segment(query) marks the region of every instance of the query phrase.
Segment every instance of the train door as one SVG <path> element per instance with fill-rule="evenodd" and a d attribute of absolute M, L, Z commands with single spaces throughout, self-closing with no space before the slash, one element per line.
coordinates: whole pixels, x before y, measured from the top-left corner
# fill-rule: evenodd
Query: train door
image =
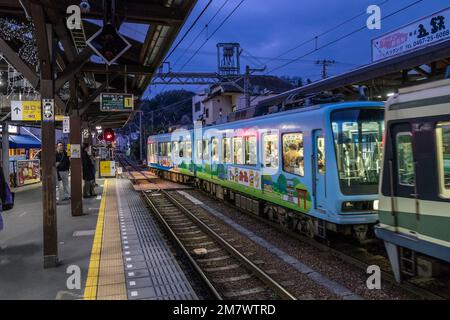
<path fill-rule="evenodd" d="M 400 124 L 394 124 L 391 128 L 391 139 L 393 146 L 392 150 L 393 156 L 389 162 L 390 190 L 391 188 L 392 213 L 394 217 L 394 226 L 398 232 L 401 227 L 401 231 L 415 237 L 418 226 L 419 213 L 416 180 L 416 168 L 417 162 L 415 161 L 413 147 L 413 137 L 410 123 L 402 123 Z"/>
<path fill-rule="evenodd" d="M 312 160 L 313 171 L 313 180 L 314 208 L 321 210 L 325 210 L 326 206 L 325 204 L 326 200 L 326 191 L 325 168 L 325 139 L 323 133 L 321 129 L 313 131 L 313 151 Z"/>

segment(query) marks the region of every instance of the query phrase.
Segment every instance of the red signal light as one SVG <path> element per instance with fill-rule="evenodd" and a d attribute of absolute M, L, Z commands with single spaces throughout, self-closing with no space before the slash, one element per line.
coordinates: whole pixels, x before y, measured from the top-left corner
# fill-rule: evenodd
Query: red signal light
<path fill-rule="evenodd" d="M 113 130 L 111 129 L 105 129 L 103 134 L 104 138 L 105 141 L 108 142 L 113 142 L 115 139 L 115 135 Z"/>

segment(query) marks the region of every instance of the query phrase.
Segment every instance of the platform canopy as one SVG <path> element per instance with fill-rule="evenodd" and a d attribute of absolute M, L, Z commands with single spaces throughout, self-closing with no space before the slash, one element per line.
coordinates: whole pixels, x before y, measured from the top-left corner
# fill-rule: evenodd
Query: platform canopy
<path fill-rule="evenodd" d="M 39 93 L 40 85 L 40 72 L 39 59 L 32 59 L 33 46 L 39 47 L 39 43 L 34 43 L 26 38 L 45 31 L 42 26 L 51 25 L 55 45 L 56 73 L 55 85 L 57 114 L 70 114 L 75 107 L 81 113 L 82 119 L 92 125 L 100 125 L 115 128 L 123 126 L 134 114 L 129 112 L 102 112 L 99 108 L 99 95 L 103 92 L 125 92 L 135 94 L 135 111 L 138 107 L 140 99 L 144 93 L 194 6 L 197 0 L 89 0 L 90 7 L 89 11 L 81 13 L 82 21 L 82 29 L 69 30 L 66 25 L 66 19 L 71 15 L 66 13 L 69 5 L 80 5 L 80 0 L 0 0 L 0 70 L 3 83 L 10 80 L 11 66 L 28 81 L 26 85 Z M 85 42 L 105 25 L 104 21 L 111 21 L 132 46 L 116 62 L 108 67 Z M 0 102 L 1 106 L 0 121 L 9 120 L 9 103 L 24 87 L 22 82 L 16 82 L 17 90 L 13 95 L 4 93 Z M 8 33 L 12 30 L 21 31 L 17 27 L 23 28 L 26 36 Z M 78 104 L 73 103 L 74 87 L 78 92 Z M 36 17 L 42 20 L 36 23 Z M 5 89 L 0 91 L 0 97 Z M 42 7 L 43 14 L 39 14 Z"/>
<path fill-rule="evenodd" d="M 446 40 L 436 44 L 427 46 L 421 49 L 378 62 L 371 63 L 360 67 L 354 70 L 309 84 L 285 92 L 263 100 L 258 103 L 258 108 L 262 110 L 267 107 L 276 106 L 293 107 L 305 102 L 305 99 L 313 99 L 321 95 L 319 98 L 326 99 L 327 97 L 323 97 L 323 93 L 338 96 L 345 100 L 357 100 L 360 98 L 361 88 L 364 88 L 366 98 L 371 100 L 385 101 L 389 94 L 394 93 L 400 88 L 420 84 L 426 82 L 443 79 L 448 72 L 450 64 L 450 40 Z"/>

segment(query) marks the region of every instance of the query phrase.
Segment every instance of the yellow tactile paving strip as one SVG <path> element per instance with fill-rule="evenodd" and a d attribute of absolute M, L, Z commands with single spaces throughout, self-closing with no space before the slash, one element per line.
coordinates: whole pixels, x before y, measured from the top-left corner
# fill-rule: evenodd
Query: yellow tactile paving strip
<path fill-rule="evenodd" d="M 94 240 L 91 255 L 87 280 L 84 295 L 84 300 L 127 300 L 122 252 L 120 237 L 119 223 L 116 194 L 116 183 L 115 179 L 111 179 L 105 181 Z"/>

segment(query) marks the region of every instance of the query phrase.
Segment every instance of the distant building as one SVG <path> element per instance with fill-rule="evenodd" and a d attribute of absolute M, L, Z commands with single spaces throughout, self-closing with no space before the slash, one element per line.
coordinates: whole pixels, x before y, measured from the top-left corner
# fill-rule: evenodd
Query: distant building
<path fill-rule="evenodd" d="M 198 121 L 202 121 L 204 125 L 210 125 L 216 123 L 227 122 L 227 116 L 232 113 L 246 108 L 245 81 L 243 76 L 233 81 L 219 83 L 211 86 L 206 92 L 195 95 L 192 100 L 192 108 L 193 122 Z M 253 75 L 249 77 L 250 107 L 256 105 L 259 101 L 294 88 L 292 84 L 275 76 Z"/>

